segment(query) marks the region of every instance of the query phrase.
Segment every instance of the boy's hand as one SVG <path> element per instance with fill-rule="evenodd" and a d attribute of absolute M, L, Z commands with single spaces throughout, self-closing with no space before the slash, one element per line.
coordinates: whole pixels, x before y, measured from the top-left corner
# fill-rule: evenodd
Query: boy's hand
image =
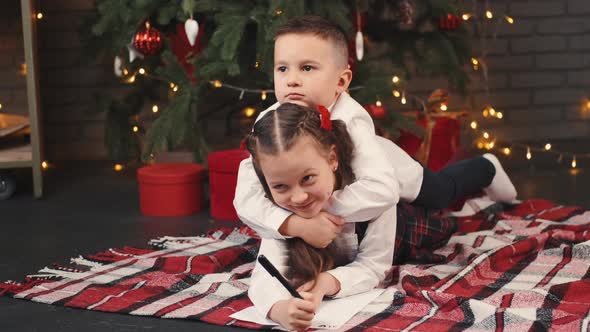
<path fill-rule="evenodd" d="M 326 248 L 342 230 L 344 219 L 338 216 L 333 215 L 322 210 L 319 214 L 309 219 L 303 218 L 295 214 L 289 216 L 279 229 L 280 233 L 287 236 L 298 237 L 302 239 L 308 244 L 316 248 Z"/>
<path fill-rule="evenodd" d="M 299 292 L 303 299 L 293 298 L 276 302 L 271 308 L 269 312 L 269 318 L 278 323 L 289 331 L 304 331 L 311 326 L 311 322 L 315 315 L 317 308 L 313 299 L 314 295 L 306 292 Z"/>
<path fill-rule="evenodd" d="M 325 248 L 341 233 L 344 223 L 344 219 L 338 216 L 333 215 L 322 210 L 319 214 L 309 219 L 304 219 L 303 226 L 299 236 L 301 238 L 308 244 L 316 248 Z"/>

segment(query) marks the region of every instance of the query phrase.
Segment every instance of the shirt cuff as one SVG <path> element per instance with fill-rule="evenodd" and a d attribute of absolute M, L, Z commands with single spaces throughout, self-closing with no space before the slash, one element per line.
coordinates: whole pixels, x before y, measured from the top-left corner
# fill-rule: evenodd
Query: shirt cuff
<path fill-rule="evenodd" d="M 281 208 L 277 208 L 270 214 L 266 223 L 266 224 L 274 235 L 273 238 L 278 239 L 284 239 L 289 238 L 280 233 L 279 229 L 289 216 L 291 216 L 293 213 L 287 210 Z"/>

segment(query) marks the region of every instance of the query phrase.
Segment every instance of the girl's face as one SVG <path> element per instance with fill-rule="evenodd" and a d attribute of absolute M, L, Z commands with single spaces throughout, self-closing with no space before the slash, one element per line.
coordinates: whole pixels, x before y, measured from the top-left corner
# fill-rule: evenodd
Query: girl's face
<path fill-rule="evenodd" d="M 258 154 L 260 168 L 265 177 L 274 201 L 280 206 L 304 218 L 309 218 L 318 214 L 326 205 L 334 189 L 336 180 L 334 172 L 338 164 L 335 147 L 331 148 L 330 152 L 326 153 L 321 151 L 317 143 L 310 137 L 305 135 L 298 138 L 290 150 L 281 152 L 274 156 L 262 153 Z"/>

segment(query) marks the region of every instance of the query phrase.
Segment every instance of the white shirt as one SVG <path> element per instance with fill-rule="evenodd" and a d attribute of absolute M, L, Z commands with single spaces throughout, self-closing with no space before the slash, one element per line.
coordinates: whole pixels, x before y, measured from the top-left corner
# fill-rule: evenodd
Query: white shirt
<path fill-rule="evenodd" d="M 398 202 L 400 198 L 406 201 L 413 201 L 418 195 L 422 182 L 423 170 L 421 165 L 391 141 L 375 135 L 373 122 L 366 110 L 344 91 L 330 109 L 331 120 L 341 120 L 345 123 L 354 145 L 352 167 L 356 180 L 351 184 L 340 190 L 334 192 L 326 210 L 343 218 L 348 222 L 355 222 L 373 220 Z M 254 170 L 251 157 L 242 161 L 239 168 L 234 206 L 240 219 L 259 234 L 261 238 L 285 239 L 277 230 L 292 213 L 274 204 L 267 198 Z M 256 122 L 270 110 L 275 109 L 280 105 L 277 102 L 259 115 Z M 395 214 L 391 222 L 396 223 Z"/>
<path fill-rule="evenodd" d="M 341 290 L 333 297 L 342 297 L 368 291 L 378 286 L 385 278 L 386 274 L 392 266 L 394 253 L 396 226 L 396 205 L 388 209 L 376 219 L 369 223 L 364 237 L 359 246 L 353 223 L 346 224 L 341 234 L 334 240 L 340 251 L 348 257 L 351 263 L 327 271 L 340 282 Z M 291 298 L 290 293 L 257 262 L 252 274 L 248 291 L 248 296 L 258 311 L 267 318 L 271 306 L 281 300 Z M 265 255 L 284 277 L 288 269 L 287 264 L 288 258 L 286 240 L 268 239 L 262 239 L 259 254 Z"/>

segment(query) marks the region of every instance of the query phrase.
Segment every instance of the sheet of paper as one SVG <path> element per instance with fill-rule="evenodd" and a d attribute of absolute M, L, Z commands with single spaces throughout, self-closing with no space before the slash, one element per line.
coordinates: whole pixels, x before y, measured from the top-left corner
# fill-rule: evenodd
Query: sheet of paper
<path fill-rule="evenodd" d="M 311 328 L 326 329 L 338 329 L 356 314 L 385 291 L 385 289 L 373 289 L 371 291 L 342 298 L 330 300 L 324 300 L 312 322 Z M 277 323 L 268 319 L 258 312 L 253 305 L 252 306 L 231 315 L 232 318 L 244 321 L 252 322 L 263 325 L 278 325 Z"/>

